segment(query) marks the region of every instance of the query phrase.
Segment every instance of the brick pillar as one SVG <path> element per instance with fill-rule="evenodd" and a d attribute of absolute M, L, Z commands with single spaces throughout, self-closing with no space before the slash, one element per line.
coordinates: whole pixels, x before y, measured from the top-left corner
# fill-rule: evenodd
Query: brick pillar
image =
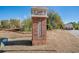
<path fill-rule="evenodd" d="M 35 45 L 41 45 L 46 44 L 46 18 L 44 17 L 39 18 L 42 20 L 42 37 L 40 38 L 38 38 L 38 18 L 40 17 L 32 17 L 32 44 Z"/>

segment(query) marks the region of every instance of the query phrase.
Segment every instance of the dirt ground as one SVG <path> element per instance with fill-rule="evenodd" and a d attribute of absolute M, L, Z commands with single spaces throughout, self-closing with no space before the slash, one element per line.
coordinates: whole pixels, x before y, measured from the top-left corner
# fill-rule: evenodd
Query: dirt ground
<path fill-rule="evenodd" d="M 48 34 L 47 33 L 49 44 L 53 46 L 50 47 L 56 48 L 54 49 L 58 52 L 74 52 L 72 53 L 77 52 L 79 52 L 79 39 L 74 36 L 65 30 L 58 30 L 54 31 L 49 31 L 47 32 Z"/>
<path fill-rule="evenodd" d="M 9 38 L 10 39 L 22 38 L 27 37 L 32 37 L 32 36 L 31 32 L 16 32 L 18 31 L 15 32 L 2 30 L 0 32 L 0 38 L 5 37 Z"/>
<path fill-rule="evenodd" d="M 47 44 L 45 45 L 33 46 L 19 45 L 11 45 L 3 47 L 2 49 L 5 53 L 10 52 L 26 52 L 24 53 L 29 52 L 48 52 L 46 53 L 50 52 L 49 53 L 55 52 L 53 53 L 76 53 L 77 52 L 78 54 L 79 50 L 79 38 L 77 38 L 68 32 L 69 31 L 63 30 L 53 30 L 51 31 L 47 31 Z M 28 39 L 29 36 L 31 39 L 31 36 L 33 34 L 29 33 L 31 34 L 26 33 L 28 34 L 24 34 L 24 38 L 21 37 L 23 36 L 21 36 L 20 40 L 29 40 Z M 13 34 L 13 32 L 12 32 L 10 33 L 6 34 L 9 35 Z M 17 32 L 15 36 L 17 35 L 19 34 L 18 33 Z M 15 40 L 13 39 L 11 39 L 9 40 Z M 16 40 L 18 40 L 20 39 L 15 39 Z M 1 32 L 0 35 L 2 35 Z M 22 35 L 23 34 L 21 34 L 18 35 Z"/>

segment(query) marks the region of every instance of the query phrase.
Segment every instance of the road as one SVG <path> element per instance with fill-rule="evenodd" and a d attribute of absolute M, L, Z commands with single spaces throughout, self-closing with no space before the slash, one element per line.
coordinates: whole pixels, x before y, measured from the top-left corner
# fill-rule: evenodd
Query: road
<path fill-rule="evenodd" d="M 79 38 L 79 30 L 68 30 L 68 32 L 75 36 L 77 38 Z"/>

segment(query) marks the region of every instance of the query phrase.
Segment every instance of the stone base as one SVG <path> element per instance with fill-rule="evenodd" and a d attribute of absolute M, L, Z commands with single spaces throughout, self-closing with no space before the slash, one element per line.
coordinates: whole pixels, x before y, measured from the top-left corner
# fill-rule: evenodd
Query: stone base
<path fill-rule="evenodd" d="M 46 43 L 46 39 L 36 39 L 32 40 L 32 45 L 45 45 Z"/>

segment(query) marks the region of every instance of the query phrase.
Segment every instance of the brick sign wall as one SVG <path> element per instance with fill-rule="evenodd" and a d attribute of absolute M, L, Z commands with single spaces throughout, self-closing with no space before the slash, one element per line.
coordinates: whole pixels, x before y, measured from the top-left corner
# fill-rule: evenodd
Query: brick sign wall
<path fill-rule="evenodd" d="M 46 18 L 44 17 L 40 18 L 41 19 L 42 24 L 41 22 L 42 27 L 41 28 L 42 32 L 41 30 L 42 34 L 41 32 L 41 37 L 38 37 L 39 33 L 38 35 L 38 24 L 39 20 L 37 19 L 40 19 L 37 17 L 33 17 L 32 16 L 33 21 L 32 25 L 33 23 L 32 33 L 33 37 L 32 35 L 32 44 L 35 45 L 45 44 L 46 42 Z"/>

